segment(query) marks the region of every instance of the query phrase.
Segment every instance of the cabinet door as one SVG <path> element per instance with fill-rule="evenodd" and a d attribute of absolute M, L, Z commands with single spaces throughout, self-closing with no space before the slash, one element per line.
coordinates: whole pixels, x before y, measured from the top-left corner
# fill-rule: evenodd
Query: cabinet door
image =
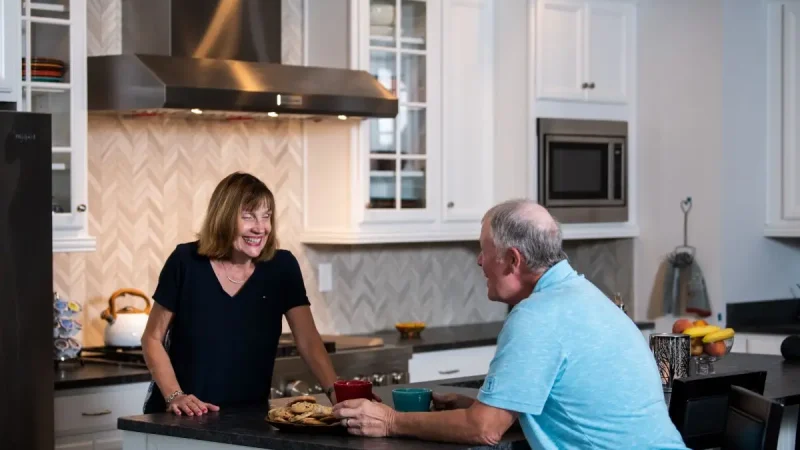
<path fill-rule="evenodd" d="M 587 95 L 588 101 L 611 103 L 626 103 L 628 95 L 628 74 L 630 47 L 630 42 L 633 38 L 630 25 L 633 18 L 633 6 L 624 3 L 598 2 L 588 2 L 586 12 L 586 31 L 585 79 L 588 83 Z"/>
<path fill-rule="evenodd" d="M 783 24 L 783 53 L 782 57 L 783 65 L 782 83 L 783 87 L 783 119 L 782 123 L 783 135 L 783 172 L 782 181 L 783 193 L 782 200 L 783 220 L 800 220 L 800 127 L 796 124 L 800 123 L 800 115 L 797 111 L 800 107 L 800 3 L 791 2 L 784 5 Z"/>
<path fill-rule="evenodd" d="M 442 197 L 444 221 L 479 221 L 492 202 L 492 152 L 493 128 L 492 75 L 493 71 L 492 48 L 492 2 L 488 0 L 449 0 L 444 3 L 443 46 L 442 58 L 443 64 L 442 104 L 444 121 L 442 171 L 443 175 L 443 192 Z"/>
<path fill-rule="evenodd" d="M 583 1 L 571 0 L 539 0 L 537 3 L 535 32 L 536 46 L 535 54 L 536 62 L 536 96 L 541 99 L 584 100 L 586 96 L 584 58 L 584 19 L 585 9 Z"/>
<path fill-rule="evenodd" d="M 436 2 L 405 0 L 362 0 L 362 29 L 368 37 L 362 45 L 361 65 L 399 99 L 399 112 L 395 119 L 369 119 L 365 125 L 366 133 L 365 141 L 367 162 L 363 179 L 367 180 L 365 189 L 366 221 L 396 221 L 431 218 L 436 210 L 435 182 L 440 152 L 439 130 L 441 126 L 438 95 L 440 95 L 439 80 L 441 4 Z"/>

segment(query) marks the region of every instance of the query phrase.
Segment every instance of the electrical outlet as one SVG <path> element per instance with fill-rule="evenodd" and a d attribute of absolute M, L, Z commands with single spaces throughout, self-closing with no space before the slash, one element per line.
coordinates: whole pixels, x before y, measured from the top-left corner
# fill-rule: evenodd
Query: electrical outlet
<path fill-rule="evenodd" d="M 318 269 L 318 287 L 320 292 L 328 292 L 332 290 L 332 265 L 329 263 L 320 263 Z"/>

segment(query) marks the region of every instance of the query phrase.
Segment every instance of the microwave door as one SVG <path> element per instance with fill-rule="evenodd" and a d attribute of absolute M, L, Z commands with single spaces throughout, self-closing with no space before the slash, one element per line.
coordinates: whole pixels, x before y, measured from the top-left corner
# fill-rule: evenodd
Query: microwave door
<path fill-rule="evenodd" d="M 614 198 L 615 186 L 618 182 L 615 175 L 616 167 L 614 153 L 617 139 L 606 137 L 548 135 L 545 140 L 545 178 L 544 182 L 546 206 L 608 206 L 620 204 L 620 200 Z"/>

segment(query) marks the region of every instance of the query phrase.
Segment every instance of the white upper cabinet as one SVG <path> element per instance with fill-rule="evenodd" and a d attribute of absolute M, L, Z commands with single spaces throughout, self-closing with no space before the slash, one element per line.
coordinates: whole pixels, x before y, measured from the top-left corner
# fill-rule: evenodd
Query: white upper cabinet
<path fill-rule="evenodd" d="M 536 97 L 545 100 L 562 100 L 617 104 L 624 104 L 630 101 L 629 91 L 631 67 L 633 59 L 631 41 L 634 37 L 634 4 L 624 1 L 566 0 L 538 0 L 536 9 L 535 32 Z"/>
<path fill-rule="evenodd" d="M 491 0 L 453 0 L 445 2 L 443 30 L 443 130 L 443 163 L 442 186 L 443 220 L 447 222 L 467 222 L 478 223 L 493 201 L 492 171 L 493 167 L 493 112 L 492 91 L 486 88 L 492 85 L 493 62 L 492 55 L 492 40 L 486 37 L 492 35 Z"/>
<path fill-rule="evenodd" d="M 395 118 L 373 118 L 361 121 L 306 124 L 304 227 L 301 240 L 306 243 L 344 244 L 473 240 L 479 237 L 480 219 L 493 200 L 492 162 L 493 156 L 492 75 L 492 2 L 488 0 L 353 0 L 351 4 L 351 68 L 368 71 L 399 99 L 399 112 Z"/>
<path fill-rule="evenodd" d="M 20 0 L 0 0 L 0 102 L 19 102 L 20 76 L 21 67 L 19 38 L 20 34 Z"/>
<path fill-rule="evenodd" d="M 88 197 L 86 81 L 86 11 L 86 0 L 53 0 L 46 2 L 32 2 L 24 0 L 16 3 L 21 12 L 19 33 L 14 37 L 23 61 L 19 110 L 51 114 L 52 120 L 52 198 L 53 252 L 91 251 L 95 250 L 95 239 L 88 234 Z"/>
<path fill-rule="evenodd" d="M 800 125 L 800 23 L 800 3 L 792 1 L 769 4 L 768 67 L 768 136 L 767 143 L 768 185 L 766 235 L 778 237 L 800 237 Z"/>

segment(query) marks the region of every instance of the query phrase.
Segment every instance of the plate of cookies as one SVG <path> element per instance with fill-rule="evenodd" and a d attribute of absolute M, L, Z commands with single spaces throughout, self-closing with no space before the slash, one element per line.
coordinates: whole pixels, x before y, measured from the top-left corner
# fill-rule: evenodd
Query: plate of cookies
<path fill-rule="evenodd" d="M 333 416 L 331 406 L 319 404 L 313 396 L 301 396 L 293 399 L 284 405 L 270 409 L 265 421 L 276 428 L 283 431 L 314 432 L 341 432 L 346 433 L 346 429 L 341 424 L 340 420 Z"/>

